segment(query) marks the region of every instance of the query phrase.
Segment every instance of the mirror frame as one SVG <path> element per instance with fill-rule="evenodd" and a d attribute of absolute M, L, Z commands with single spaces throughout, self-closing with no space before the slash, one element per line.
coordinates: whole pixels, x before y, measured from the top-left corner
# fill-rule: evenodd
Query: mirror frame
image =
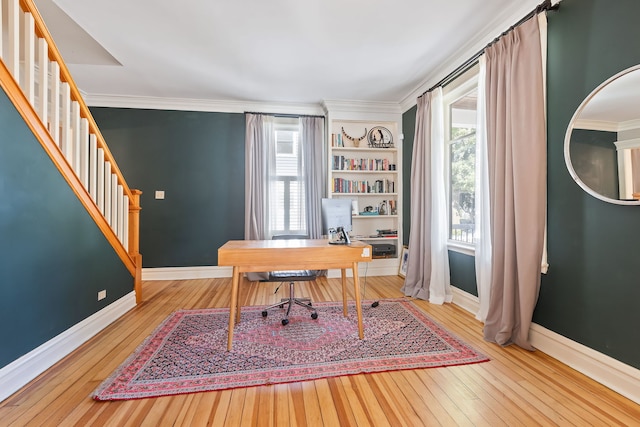
<path fill-rule="evenodd" d="M 636 70 L 640 70 L 640 63 L 622 71 L 614 75 L 606 80 L 593 90 L 581 103 L 573 115 L 570 121 L 565 134 L 564 147 L 564 155 L 567 168 L 574 181 L 587 193 L 596 198 L 609 203 L 621 205 L 640 205 L 640 200 L 623 200 L 606 197 L 598 193 L 586 185 L 579 177 L 573 167 L 570 157 L 570 144 L 571 136 L 575 123 L 584 109 L 591 99 L 595 96 L 605 87 L 610 83 L 619 78 Z"/>

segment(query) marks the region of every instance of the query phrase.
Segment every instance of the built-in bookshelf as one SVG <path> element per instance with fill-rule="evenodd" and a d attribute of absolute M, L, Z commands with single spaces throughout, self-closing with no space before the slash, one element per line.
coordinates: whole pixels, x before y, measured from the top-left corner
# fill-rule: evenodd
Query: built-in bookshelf
<path fill-rule="evenodd" d="M 360 120 L 342 119 L 330 114 L 329 127 L 330 135 L 329 160 L 329 197 L 351 199 L 353 209 L 353 229 L 350 234 L 352 239 L 361 240 L 374 245 L 374 257 L 373 266 L 377 266 L 381 274 L 397 274 L 398 258 L 402 248 L 401 231 L 401 136 L 399 130 L 399 120 Z"/>

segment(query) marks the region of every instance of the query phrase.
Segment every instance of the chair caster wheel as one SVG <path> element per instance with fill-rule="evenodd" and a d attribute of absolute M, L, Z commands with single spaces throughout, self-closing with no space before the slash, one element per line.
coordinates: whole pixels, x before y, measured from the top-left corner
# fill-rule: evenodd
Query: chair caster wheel
<path fill-rule="evenodd" d="M 310 302 L 306 305 L 311 306 L 312 306 L 312 303 Z"/>
<path fill-rule="evenodd" d="M 371 306 L 372 307 L 374 308 L 378 306 L 380 304 L 378 303 L 380 302 L 376 301 L 372 303 Z"/>
<path fill-rule="evenodd" d="M 286 326 L 289 322 L 289 320 L 287 319 L 282 319 L 282 321 L 281 322 L 283 326 Z"/>
<path fill-rule="evenodd" d="M 313 319 L 317 319 L 318 318 L 318 314 L 315 312 L 311 314 L 311 318 Z"/>
<path fill-rule="evenodd" d="M 262 311 L 262 317 L 267 317 L 268 313 L 267 311 Z"/>
<path fill-rule="evenodd" d="M 280 307 L 278 308 L 283 309 L 284 308 L 284 304 L 282 304 L 278 306 Z"/>

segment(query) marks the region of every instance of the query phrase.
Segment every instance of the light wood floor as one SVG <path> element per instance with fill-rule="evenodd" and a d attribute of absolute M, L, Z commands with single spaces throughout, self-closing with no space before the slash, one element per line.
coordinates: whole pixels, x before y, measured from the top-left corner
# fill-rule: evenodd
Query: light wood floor
<path fill-rule="evenodd" d="M 435 306 L 420 300 L 414 302 L 437 321 L 491 358 L 490 362 L 464 366 L 401 371 L 333 378 L 306 382 L 117 402 L 96 402 L 90 399 L 91 392 L 122 363 L 168 314 L 177 309 L 227 306 L 230 278 L 181 281 L 148 281 L 143 283 L 145 301 L 24 388 L 0 404 L 0 426 L 57 426 L 61 425 L 132 426 L 205 426 L 419 426 L 423 425 L 464 426 L 574 425 L 579 426 L 640 425 L 640 406 L 580 374 L 539 351 L 531 353 L 515 347 L 502 348 L 482 341 L 482 325 L 469 313 L 454 305 Z M 402 281 L 397 277 L 371 277 L 366 280 L 365 299 L 400 298 Z M 242 305 L 267 304 L 284 296 L 286 285 L 274 296 L 275 283 L 243 285 Z M 300 285 L 300 294 L 309 295 L 314 301 L 341 300 L 339 279 L 323 279 L 315 286 Z"/>

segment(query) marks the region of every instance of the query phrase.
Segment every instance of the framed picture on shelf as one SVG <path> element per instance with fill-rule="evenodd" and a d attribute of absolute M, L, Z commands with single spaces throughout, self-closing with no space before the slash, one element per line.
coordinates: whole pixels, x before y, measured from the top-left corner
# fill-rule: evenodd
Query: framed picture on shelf
<path fill-rule="evenodd" d="M 406 277 L 407 267 L 409 254 L 409 250 L 407 246 L 405 245 L 402 250 L 400 260 L 398 275 L 404 278 Z"/>

